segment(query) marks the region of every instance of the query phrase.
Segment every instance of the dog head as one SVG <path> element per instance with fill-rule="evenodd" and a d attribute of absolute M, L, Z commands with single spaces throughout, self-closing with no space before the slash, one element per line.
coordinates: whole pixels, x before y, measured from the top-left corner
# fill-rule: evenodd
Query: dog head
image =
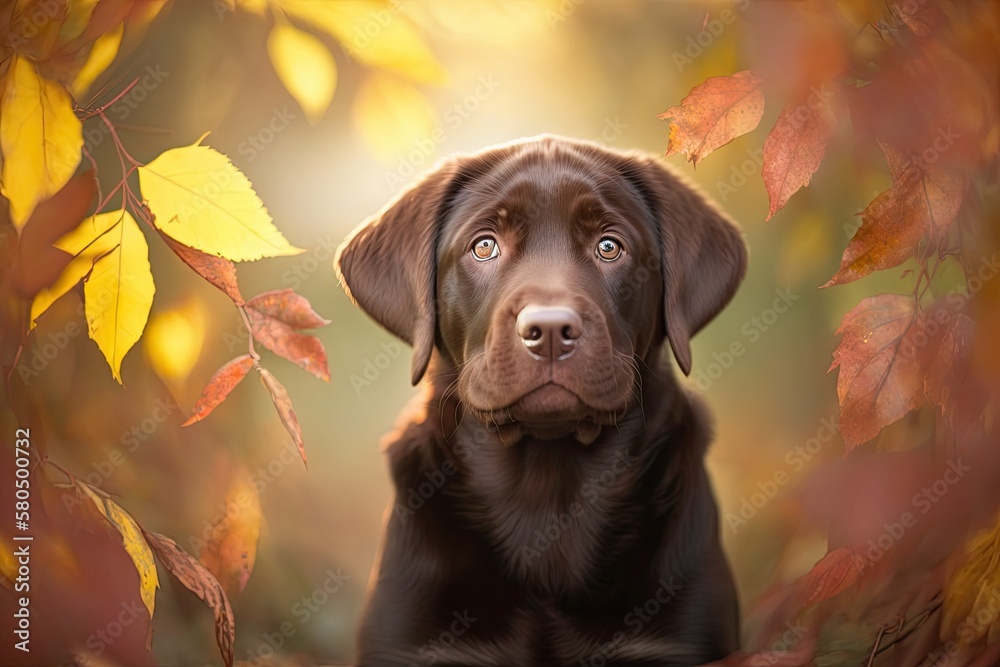
<path fill-rule="evenodd" d="M 351 299 L 388 330 L 413 346 L 412 381 L 421 380 L 435 348 L 445 369 L 458 370 L 458 395 L 466 409 L 496 425 L 516 425 L 516 432 L 543 438 L 573 434 L 584 443 L 594 440 L 603 424 L 613 423 L 635 403 L 639 361 L 651 361 L 666 337 L 684 374 L 691 372 L 690 339 L 728 303 L 745 274 L 746 249 L 738 228 L 689 183 L 654 158 L 614 151 L 589 143 L 547 136 L 489 149 L 475 155 L 450 159 L 359 227 L 340 247 L 335 267 Z"/>

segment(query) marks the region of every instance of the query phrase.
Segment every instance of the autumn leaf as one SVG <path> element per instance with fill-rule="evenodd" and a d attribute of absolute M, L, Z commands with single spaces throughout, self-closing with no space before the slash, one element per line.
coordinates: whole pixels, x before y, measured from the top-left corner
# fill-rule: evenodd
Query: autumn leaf
<path fill-rule="evenodd" d="M 823 104 L 802 102 L 785 106 L 764 143 L 763 150 L 762 176 L 770 202 L 768 220 L 787 203 L 791 196 L 801 188 L 807 186 L 823 160 L 827 145 L 833 133 L 835 121 L 829 108 Z"/>
<path fill-rule="evenodd" d="M 158 533 L 143 531 L 146 540 L 163 565 L 182 584 L 203 601 L 214 612 L 216 639 L 226 667 L 232 667 L 235 638 L 235 623 L 232 609 L 223 588 L 211 573 L 196 559 L 184 551 L 172 540 Z"/>
<path fill-rule="evenodd" d="M 103 250 L 95 257 L 84 284 L 85 310 L 90 338 L 95 341 L 107 360 L 116 380 L 121 383 L 120 369 L 123 358 L 141 336 L 150 312 L 155 289 L 148 260 L 148 247 L 142 233 L 129 211 L 113 211 L 96 215 L 86 220 L 76 229 L 58 241 L 56 246 L 77 257 L 67 268 L 67 272 L 72 271 L 65 282 L 60 278 L 56 285 L 61 289 L 81 271 L 86 272 L 86 257 L 93 254 L 92 250 Z"/>
<path fill-rule="evenodd" d="M 262 292 L 246 303 L 246 308 L 254 310 L 262 315 L 279 320 L 295 329 L 309 329 L 322 327 L 330 324 L 330 320 L 324 319 L 315 312 L 306 298 L 296 293 L 290 288 Z"/>
<path fill-rule="evenodd" d="M 396 14 L 387 21 L 380 22 L 377 34 L 365 33 L 365 26 L 377 15 L 388 11 L 386 4 L 377 0 L 356 0 L 352 2 L 316 2 L 312 0 L 275 0 L 275 4 L 299 20 L 330 35 L 344 46 L 350 58 L 367 67 L 388 70 L 420 83 L 441 84 L 446 78 L 444 68 L 406 17 Z M 365 35 L 365 42 L 360 44 L 358 33 Z"/>
<path fill-rule="evenodd" d="M 921 239 L 926 235 L 941 236 L 946 232 L 957 215 L 967 184 L 967 179 L 947 169 L 927 165 L 915 158 L 908 158 L 886 145 L 881 145 L 894 180 L 892 186 L 877 196 L 862 213 L 862 223 L 844 252 L 840 269 L 824 287 L 851 282 L 876 271 L 895 267 L 913 256 Z"/>
<path fill-rule="evenodd" d="M 32 301 L 30 317 L 30 328 L 34 328 L 39 317 L 58 299 L 75 286 L 90 273 L 97 259 L 104 256 L 114 248 L 117 242 L 113 226 L 108 226 L 109 219 L 103 216 L 118 217 L 120 213 L 107 213 L 87 218 L 74 230 L 60 238 L 55 245 L 58 250 L 68 254 L 71 259 L 57 279 L 52 285 L 39 291 Z"/>
<path fill-rule="evenodd" d="M 213 411 L 242 380 L 253 366 L 255 360 L 249 355 L 243 355 L 224 364 L 209 381 L 202 394 L 196 402 L 192 416 L 181 425 L 188 426 L 201 420 Z"/>
<path fill-rule="evenodd" d="M 973 348 L 976 324 L 969 316 L 959 313 L 948 322 L 935 356 L 928 369 L 924 381 L 924 392 L 929 403 L 939 408 L 941 415 L 956 433 L 963 433 L 980 422 L 987 402 L 987 397 L 975 367 Z"/>
<path fill-rule="evenodd" d="M 307 465 L 306 455 L 300 427 L 289 397 L 285 388 L 267 369 L 260 368 L 262 382 L 269 392 L 283 424 L 291 436 L 302 458 L 303 462 Z"/>
<path fill-rule="evenodd" d="M 837 388 L 841 410 L 840 429 L 845 441 L 846 453 L 877 435 L 881 428 L 894 422 L 924 403 L 922 357 L 924 350 L 912 341 L 912 333 L 920 330 L 913 297 L 891 294 L 883 294 L 865 299 L 845 315 L 837 332 L 843 338 L 833 354 L 834 360 L 829 370 L 840 367 Z"/>
<path fill-rule="evenodd" d="M 116 28 L 98 38 L 93 45 L 87 59 L 73 81 L 71 88 L 74 97 L 81 98 L 94 81 L 111 65 L 118 53 L 124 33 L 124 22 Z"/>
<path fill-rule="evenodd" d="M 328 359 L 321 341 L 314 336 L 298 333 L 296 329 L 319 327 L 330 323 L 312 310 L 308 300 L 289 289 L 261 293 L 246 303 L 246 311 L 252 327 L 254 338 L 274 353 L 295 363 L 322 380 L 329 381 Z"/>
<path fill-rule="evenodd" d="M 139 577 L 141 598 L 152 619 L 154 613 L 155 593 L 159 586 L 155 564 L 150 546 L 143 537 L 143 531 L 129 514 L 109 498 L 99 496 L 88 484 L 77 481 L 75 486 L 87 496 L 101 513 L 121 535 L 124 547 L 136 568 Z"/>
<path fill-rule="evenodd" d="M 321 120 L 333 97 L 337 82 L 337 68 L 330 51 L 318 38 L 287 23 L 276 25 L 270 33 L 267 44 L 268 53 L 273 66 L 286 89 L 296 100 L 311 124 L 315 125 Z"/>
<path fill-rule="evenodd" d="M 842 547 L 828 553 L 800 580 L 799 584 L 803 601 L 807 606 L 811 606 L 835 596 L 846 590 L 855 584 L 863 573 L 861 556 L 851 547 Z"/>
<path fill-rule="evenodd" d="M 85 172 L 74 177 L 53 196 L 39 203 L 25 225 L 18 241 L 17 258 L 14 275 L 16 286 L 23 297 L 34 297 L 40 290 L 52 286 L 73 259 L 69 254 L 53 246 L 58 239 L 79 225 L 91 211 L 98 186 L 92 172 Z"/>
<path fill-rule="evenodd" d="M 966 546 L 964 560 L 960 568 L 947 584 L 942 609 L 940 636 L 942 641 L 955 642 L 959 650 L 968 648 L 984 638 L 994 639 L 1000 635 L 1000 618 L 996 613 L 996 597 L 1000 587 L 1000 523 L 974 536 Z"/>
<path fill-rule="evenodd" d="M 289 326 L 282 322 L 248 309 L 247 313 L 252 327 L 254 339 L 262 343 L 266 348 L 301 367 L 322 380 L 329 381 L 328 359 L 322 343 L 317 337 L 297 332 Z"/>
<path fill-rule="evenodd" d="M 155 218 L 157 228 L 184 245 L 234 261 L 256 260 L 265 257 L 293 255 L 304 251 L 290 245 L 276 228 L 249 180 L 226 156 L 209 147 L 200 145 L 200 141 L 194 145 L 168 150 L 146 165 L 138 168 L 141 192 Z"/>
<path fill-rule="evenodd" d="M 713 77 L 696 87 L 684 98 L 679 106 L 672 107 L 657 117 L 669 120 L 669 137 L 666 156 L 681 152 L 695 165 L 708 154 L 735 138 L 756 128 L 762 118 L 764 110 L 764 94 L 758 89 L 761 81 L 749 71 L 743 71 L 727 77 Z"/>
<path fill-rule="evenodd" d="M 161 238 L 183 262 L 207 281 L 231 298 L 238 305 L 242 305 L 244 300 L 239 290 L 235 265 L 230 261 L 189 247 L 175 240 L 157 229 Z"/>
<path fill-rule="evenodd" d="M 2 186 L 0 192 L 9 199 L 11 221 L 18 230 L 24 225 L 39 202 L 57 193 L 71 178 L 80 162 L 83 143 L 82 124 L 74 113 L 70 96 L 62 85 L 39 76 L 31 62 L 22 56 L 15 54 L 3 82 L 3 96 L 0 102 L 0 148 L 3 154 Z"/>
<path fill-rule="evenodd" d="M 228 595 L 234 595 L 242 592 L 253 570 L 262 519 L 260 500 L 257 490 L 245 471 L 239 471 L 225 496 L 225 507 L 237 509 L 229 511 L 214 524 L 204 547 L 199 555 L 199 559 L 221 584 Z"/>

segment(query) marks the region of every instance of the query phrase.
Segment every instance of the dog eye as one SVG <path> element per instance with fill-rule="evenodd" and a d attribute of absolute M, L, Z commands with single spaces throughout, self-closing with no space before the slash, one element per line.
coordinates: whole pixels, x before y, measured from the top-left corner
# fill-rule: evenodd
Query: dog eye
<path fill-rule="evenodd" d="M 622 252 L 622 247 L 616 240 L 604 236 L 599 242 L 597 246 L 596 253 L 599 258 L 604 261 L 613 261 L 617 259 Z"/>
<path fill-rule="evenodd" d="M 484 236 L 476 240 L 473 246 L 472 252 L 475 259 L 479 261 L 488 261 L 500 255 L 499 248 L 496 240 L 492 237 L 488 236 Z"/>

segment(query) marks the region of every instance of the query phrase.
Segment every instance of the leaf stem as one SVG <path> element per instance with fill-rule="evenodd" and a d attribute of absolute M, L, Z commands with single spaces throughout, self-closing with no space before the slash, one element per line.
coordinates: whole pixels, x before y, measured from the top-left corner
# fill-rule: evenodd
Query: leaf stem
<path fill-rule="evenodd" d="M 250 357 L 254 359 L 256 366 L 261 358 L 255 349 L 253 331 L 251 323 L 244 306 L 238 305 L 237 307 L 242 317 L 248 333 L 248 350 Z"/>
<path fill-rule="evenodd" d="M 99 115 L 103 117 L 105 111 L 119 101 L 135 87 L 139 82 L 141 78 L 137 77 L 130 83 L 111 100 L 105 104 L 93 110 L 86 110 L 83 116 L 83 119 L 88 119 Z"/>
<path fill-rule="evenodd" d="M 128 153 L 121 141 L 113 124 L 107 117 L 104 111 L 98 110 L 97 113 L 108 129 L 118 151 L 120 159 L 123 157 L 129 161 L 135 168 L 142 165 Z M 125 171 L 123 165 L 123 172 Z"/>

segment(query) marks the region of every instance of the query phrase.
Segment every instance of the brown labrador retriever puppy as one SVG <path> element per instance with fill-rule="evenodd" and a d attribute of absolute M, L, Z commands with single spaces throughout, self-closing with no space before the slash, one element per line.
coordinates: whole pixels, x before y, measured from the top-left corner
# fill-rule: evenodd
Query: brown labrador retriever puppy
<path fill-rule="evenodd" d="M 738 648 L 738 606 L 733 581 L 719 542 L 717 510 L 702 460 L 712 435 L 703 409 L 677 383 L 658 352 L 666 339 L 684 373 L 691 371 L 690 338 L 726 305 L 744 276 L 747 252 L 739 230 L 686 181 L 653 158 L 545 135 L 449 160 L 357 229 L 338 251 L 337 271 L 351 298 L 381 325 L 413 346 L 412 380 L 428 377 L 420 415 L 409 417 L 387 446 L 396 491 L 368 607 L 360 631 L 357 664 L 363 667 L 426 665 L 470 666 L 691 666 L 719 659 Z"/>

